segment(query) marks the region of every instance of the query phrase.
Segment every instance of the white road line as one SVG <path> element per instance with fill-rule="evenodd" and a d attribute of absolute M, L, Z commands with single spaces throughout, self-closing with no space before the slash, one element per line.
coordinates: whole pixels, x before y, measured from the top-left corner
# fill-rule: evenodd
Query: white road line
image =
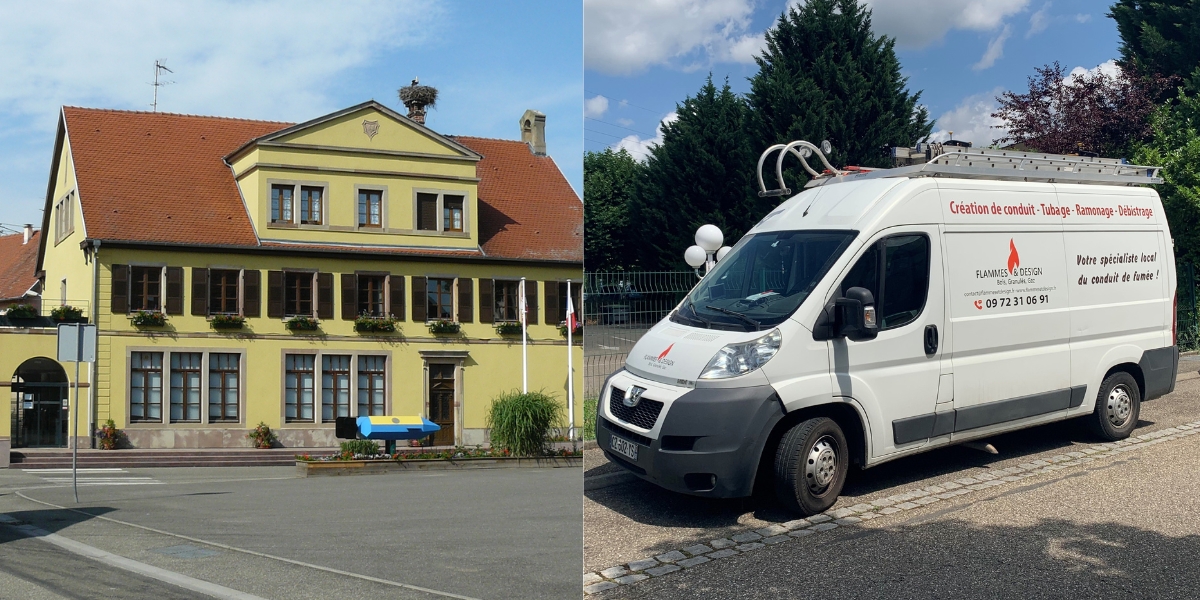
<path fill-rule="evenodd" d="M 71 473 L 73 469 L 67 468 L 52 468 L 48 469 L 22 469 L 23 472 L 36 474 L 49 473 Z M 91 473 L 108 472 L 123 473 L 128 472 L 121 468 L 80 468 L 76 471 L 80 473 Z"/>

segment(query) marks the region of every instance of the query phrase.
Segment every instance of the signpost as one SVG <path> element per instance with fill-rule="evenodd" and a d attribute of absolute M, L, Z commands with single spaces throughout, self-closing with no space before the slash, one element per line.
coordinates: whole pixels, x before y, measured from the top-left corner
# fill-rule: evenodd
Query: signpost
<path fill-rule="evenodd" d="M 79 363 L 84 362 L 91 363 L 95 361 L 96 337 L 96 325 L 86 324 L 59 324 L 57 334 L 57 360 L 61 362 L 75 362 L 75 376 L 73 381 L 74 393 L 74 401 L 69 411 L 69 416 L 73 422 L 70 438 L 72 446 L 72 478 L 75 502 L 79 502 L 77 483 L 78 425 L 79 393 Z"/>

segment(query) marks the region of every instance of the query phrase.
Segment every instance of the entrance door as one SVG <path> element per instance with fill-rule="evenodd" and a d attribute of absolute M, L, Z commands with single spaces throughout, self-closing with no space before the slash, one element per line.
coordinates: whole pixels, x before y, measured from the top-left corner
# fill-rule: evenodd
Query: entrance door
<path fill-rule="evenodd" d="M 61 366 L 53 360 L 41 357 L 28 360 L 19 367 L 13 376 L 12 385 L 14 407 L 12 413 L 13 447 L 67 447 L 68 425 L 66 400 L 68 387 L 66 375 Z"/>
<path fill-rule="evenodd" d="M 432 445 L 447 446 L 455 445 L 455 376 L 456 364 L 429 364 L 429 420 L 438 425 L 442 428 L 432 435 Z"/>

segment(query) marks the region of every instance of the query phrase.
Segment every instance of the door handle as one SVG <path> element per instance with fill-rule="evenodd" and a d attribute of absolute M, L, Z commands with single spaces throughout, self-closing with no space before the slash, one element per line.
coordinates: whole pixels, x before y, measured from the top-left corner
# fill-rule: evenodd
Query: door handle
<path fill-rule="evenodd" d="M 938 331 L 936 325 L 931 324 L 926 326 L 924 333 L 924 345 L 925 353 L 930 356 L 937 353 L 938 347 Z"/>

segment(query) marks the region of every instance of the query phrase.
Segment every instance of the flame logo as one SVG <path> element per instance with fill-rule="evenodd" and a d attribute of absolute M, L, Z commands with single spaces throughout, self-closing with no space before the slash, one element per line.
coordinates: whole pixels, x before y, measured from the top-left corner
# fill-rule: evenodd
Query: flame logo
<path fill-rule="evenodd" d="M 1020 265 L 1019 255 L 1012 239 L 1010 237 L 1010 253 L 1008 259 L 1007 266 L 1010 273 L 1014 273 L 1014 269 Z"/>
<path fill-rule="evenodd" d="M 674 344 L 673 343 L 667 347 L 658 357 L 658 360 L 663 360 L 671 350 L 672 349 Z"/>

